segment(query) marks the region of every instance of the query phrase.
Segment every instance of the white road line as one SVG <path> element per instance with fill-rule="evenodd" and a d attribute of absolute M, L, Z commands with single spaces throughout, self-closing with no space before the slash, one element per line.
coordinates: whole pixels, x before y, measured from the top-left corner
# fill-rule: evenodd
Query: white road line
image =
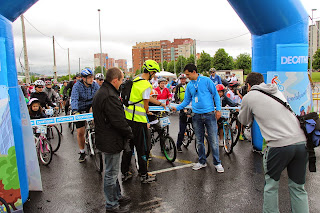
<path fill-rule="evenodd" d="M 189 164 L 178 166 L 165 169 L 163 169 L 155 171 L 149 172 L 151 174 L 157 174 L 171 171 L 180 169 L 184 168 L 191 167 L 195 164 L 194 163 L 190 163 L 192 164 Z"/>

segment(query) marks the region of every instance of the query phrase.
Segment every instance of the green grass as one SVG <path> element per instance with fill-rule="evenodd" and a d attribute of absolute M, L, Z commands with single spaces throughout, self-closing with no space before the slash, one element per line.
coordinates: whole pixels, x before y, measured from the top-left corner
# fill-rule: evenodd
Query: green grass
<path fill-rule="evenodd" d="M 312 81 L 315 82 L 320 82 L 320 72 L 312 72 Z"/>

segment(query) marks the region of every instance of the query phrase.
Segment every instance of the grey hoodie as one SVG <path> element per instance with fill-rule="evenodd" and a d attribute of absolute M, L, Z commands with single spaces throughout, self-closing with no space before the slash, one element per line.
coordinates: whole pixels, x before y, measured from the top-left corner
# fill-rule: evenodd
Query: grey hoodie
<path fill-rule="evenodd" d="M 245 125 L 249 125 L 252 122 L 253 118 L 256 120 L 260 128 L 263 138 L 267 141 L 268 146 L 273 147 L 281 147 L 290 145 L 299 142 L 306 141 L 306 138 L 303 132 L 295 115 L 286 108 L 281 104 L 272 98 L 258 91 L 254 91 L 254 89 L 259 89 L 269 93 L 277 97 L 286 102 L 284 95 L 278 90 L 276 84 L 269 84 L 261 83 L 260 85 L 256 85 L 252 86 L 251 91 L 246 95 L 244 97 L 242 101 L 240 113 L 238 118 L 241 123 Z"/>

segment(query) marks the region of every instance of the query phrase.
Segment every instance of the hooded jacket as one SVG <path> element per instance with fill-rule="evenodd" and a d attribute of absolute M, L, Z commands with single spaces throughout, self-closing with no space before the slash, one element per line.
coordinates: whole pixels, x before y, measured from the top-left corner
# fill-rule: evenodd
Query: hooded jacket
<path fill-rule="evenodd" d="M 248 93 L 242 100 L 241 109 L 238 118 L 243 125 L 247 125 L 251 123 L 254 118 L 257 122 L 260 128 L 262 136 L 266 141 L 268 146 L 273 147 L 281 147 L 291 145 L 299 142 L 306 141 L 306 138 L 303 131 L 300 127 L 298 120 L 295 115 L 286 108 L 281 104 L 272 98 L 254 89 L 262 90 L 275 96 L 286 102 L 284 95 L 277 89 L 277 85 L 273 84 L 268 84 L 262 83 L 259 85 L 254 85 Z"/>
<path fill-rule="evenodd" d="M 95 130 L 96 144 L 97 148 L 103 152 L 111 154 L 115 154 L 121 152 L 124 148 L 124 143 L 126 138 L 133 138 L 133 134 L 130 127 L 127 122 L 126 119 L 122 102 L 120 98 L 120 93 L 113 85 L 108 82 L 104 82 L 94 97 L 92 105 L 93 110 L 93 114 L 95 125 Z"/>

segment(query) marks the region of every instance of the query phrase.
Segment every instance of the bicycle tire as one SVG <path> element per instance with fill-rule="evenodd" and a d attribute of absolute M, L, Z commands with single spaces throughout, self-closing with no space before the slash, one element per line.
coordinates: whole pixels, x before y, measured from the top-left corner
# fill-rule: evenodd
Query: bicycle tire
<path fill-rule="evenodd" d="M 56 125 L 52 125 L 54 126 L 48 126 L 47 139 L 50 143 L 52 147 L 52 151 L 55 152 L 57 152 L 60 147 L 61 143 L 61 134 L 59 130 Z M 49 130 L 50 128 L 50 132 Z"/>
<path fill-rule="evenodd" d="M 1 202 L 3 206 L 4 205 L 5 208 L 7 213 L 11 213 L 11 210 L 8 203 L 1 197 L 0 198 L 0 204 Z M 0 209 L 1 211 L 1 207 L 0 205 Z M 2 209 L 3 211 L 4 213 L 4 209 Z"/>
<path fill-rule="evenodd" d="M 59 123 L 59 131 L 62 136 L 62 134 L 63 128 L 61 123 L 60 125 Z"/>
<path fill-rule="evenodd" d="M 191 134 L 191 130 L 187 127 L 185 132 L 184 135 L 182 143 L 185 148 L 189 148 L 188 147 L 190 143 L 189 142 L 189 135 Z"/>
<path fill-rule="evenodd" d="M 47 141 L 49 140 L 44 139 L 43 141 L 42 139 L 42 145 L 40 141 L 39 144 L 39 148 L 38 152 L 39 154 L 39 158 L 42 164 L 46 166 L 49 165 L 52 159 L 52 157 L 53 153 L 51 144 Z"/>
<path fill-rule="evenodd" d="M 164 137 L 164 143 L 162 147 L 161 147 L 163 151 L 163 153 L 166 158 L 169 162 L 174 162 L 176 158 L 177 153 L 177 149 L 176 148 L 175 143 L 171 136 L 168 135 Z"/>
<path fill-rule="evenodd" d="M 208 158 L 210 154 L 211 149 L 210 148 L 209 139 L 208 141 L 208 136 L 209 135 L 205 134 L 204 139 L 204 145 L 206 154 L 206 158 Z M 196 139 L 195 142 L 195 149 L 198 155 L 199 155 L 198 149 L 197 146 Z"/>
<path fill-rule="evenodd" d="M 241 131 L 241 123 L 237 120 L 239 119 L 233 118 L 230 123 L 231 128 L 233 135 L 233 145 L 234 147 L 237 143 L 239 139 Z"/>
<path fill-rule="evenodd" d="M 232 153 L 234 145 L 233 147 L 233 141 L 234 137 L 233 136 L 233 132 L 231 127 L 229 123 L 224 123 L 223 126 L 223 130 L 224 128 L 223 133 L 224 131 L 223 140 L 223 146 L 225 151 L 228 155 Z"/>
<path fill-rule="evenodd" d="M 96 148 L 95 143 L 95 138 L 94 134 L 91 134 L 91 138 L 93 146 L 94 154 L 93 156 L 96 168 L 96 170 L 100 173 L 102 173 L 103 169 L 103 160 L 101 151 Z"/>

